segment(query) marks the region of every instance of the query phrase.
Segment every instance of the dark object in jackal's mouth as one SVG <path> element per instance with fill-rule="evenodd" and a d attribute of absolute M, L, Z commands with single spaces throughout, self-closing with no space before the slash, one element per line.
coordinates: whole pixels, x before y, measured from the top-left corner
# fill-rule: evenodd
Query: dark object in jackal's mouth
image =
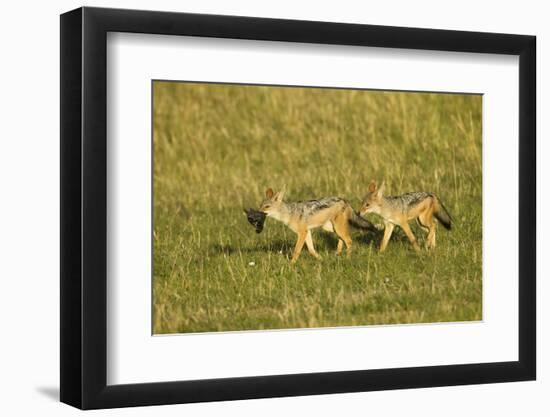
<path fill-rule="evenodd" d="M 255 227 L 256 233 L 261 233 L 263 229 L 265 221 L 267 215 L 264 213 L 251 208 L 247 210 L 245 208 L 244 211 L 246 213 L 248 222 L 253 226 Z"/>

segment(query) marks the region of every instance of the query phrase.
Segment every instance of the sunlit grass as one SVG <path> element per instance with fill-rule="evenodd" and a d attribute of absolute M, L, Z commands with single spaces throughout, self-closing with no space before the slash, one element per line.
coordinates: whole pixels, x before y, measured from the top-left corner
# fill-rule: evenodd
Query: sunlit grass
<path fill-rule="evenodd" d="M 154 333 L 167 333 L 453 321 L 480 320 L 482 309 L 482 227 L 481 96 L 463 95 L 240 86 L 154 82 Z M 333 235 L 318 230 L 314 231 L 314 244 L 324 260 L 316 261 L 304 250 L 296 266 L 289 265 L 289 256 L 297 236 L 282 224 L 268 219 L 263 232 L 258 236 L 243 214 L 243 207 L 257 207 L 267 187 L 279 188 L 286 183 L 288 201 L 335 195 L 347 198 L 357 210 L 370 179 L 386 180 L 386 190 L 392 194 L 423 190 L 437 192 L 455 220 L 451 233 L 438 226 L 436 251 L 416 254 L 399 229 L 383 255 L 377 252 L 380 237 L 354 231 L 354 256 L 350 259 L 335 257 L 336 240 Z M 422 243 L 425 234 L 413 224 L 413 231 Z M 374 214 L 370 220 L 382 223 Z"/>

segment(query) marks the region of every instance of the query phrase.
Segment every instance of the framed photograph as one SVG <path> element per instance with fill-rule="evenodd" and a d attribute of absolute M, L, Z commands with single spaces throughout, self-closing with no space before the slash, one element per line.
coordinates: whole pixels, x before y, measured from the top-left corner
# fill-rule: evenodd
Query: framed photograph
<path fill-rule="evenodd" d="M 81 8 L 61 15 L 61 401 L 85 409 L 534 380 L 536 373 L 535 37 L 531 36 L 226 16 L 93 8 Z"/>

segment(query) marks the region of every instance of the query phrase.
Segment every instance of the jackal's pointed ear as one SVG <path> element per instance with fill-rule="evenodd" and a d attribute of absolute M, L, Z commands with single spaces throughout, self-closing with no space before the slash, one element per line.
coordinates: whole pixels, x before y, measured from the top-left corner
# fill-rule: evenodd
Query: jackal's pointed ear
<path fill-rule="evenodd" d="M 274 193 L 272 189 L 273 188 L 268 188 L 266 191 L 266 198 L 271 199 L 273 197 Z"/>
<path fill-rule="evenodd" d="M 283 189 L 275 194 L 274 199 L 274 200 L 279 202 L 282 201 L 285 193 L 285 190 L 283 186 Z"/>
<path fill-rule="evenodd" d="M 370 184 L 369 182 L 368 191 L 370 193 L 374 193 L 376 190 L 376 182 L 374 180 L 371 180 Z"/>

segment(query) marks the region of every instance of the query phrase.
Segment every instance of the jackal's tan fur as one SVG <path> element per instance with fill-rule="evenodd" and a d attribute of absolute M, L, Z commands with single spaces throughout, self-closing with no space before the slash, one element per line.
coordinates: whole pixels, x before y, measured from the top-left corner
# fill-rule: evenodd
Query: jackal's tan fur
<path fill-rule="evenodd" d="M 410 228 L 409 221 L 415 219 L 422 228 L 428 232 L 427 241 L 428 248 L 435 248 L 436 242 L 436 226 L 435 217 L 446 229 L 451 230 L 451 217 L 439 199 L 434 193 L 428 192 L 416 192 L 408 193 L 398 196 L 384 196 L 384 182 L 377 188 L 376 181 L 371 181 L 368 188 L 368 192 L 363 201 L 360 214 L 375 213 L 379 215 L 384 219 L 385 226 L 384 235 L 380 247 L 380 251 L 385 251 L 395 225 L 401 226 L 416 251 L 420 249 L 415 237 Z"/>
<path fill-rule="evenodd" d="M 344 199 L 337 197 L 329 197 L 313 200 L 294 202 L 283 202 L 284 190 L 275 194 L 270 187 L 266 192 L 266 197 L 260 206 L 260 210 L 269 216 L 285 224 L 298 235 L 291 262 L 296 263 L 305 243 L 310 254 L 316 258 L 320 258 L 313 244 L 311 230 L 320 227 L 328 231 L 336 233 L 338 237 L 337 254 L 341 254 L 345 243 L 348 258 L 352 251 L 352 241 L 349 229 L 349 225 L 368 230 L 375 230 L 374 226 L 366 220 L 361 218 Z"/>

